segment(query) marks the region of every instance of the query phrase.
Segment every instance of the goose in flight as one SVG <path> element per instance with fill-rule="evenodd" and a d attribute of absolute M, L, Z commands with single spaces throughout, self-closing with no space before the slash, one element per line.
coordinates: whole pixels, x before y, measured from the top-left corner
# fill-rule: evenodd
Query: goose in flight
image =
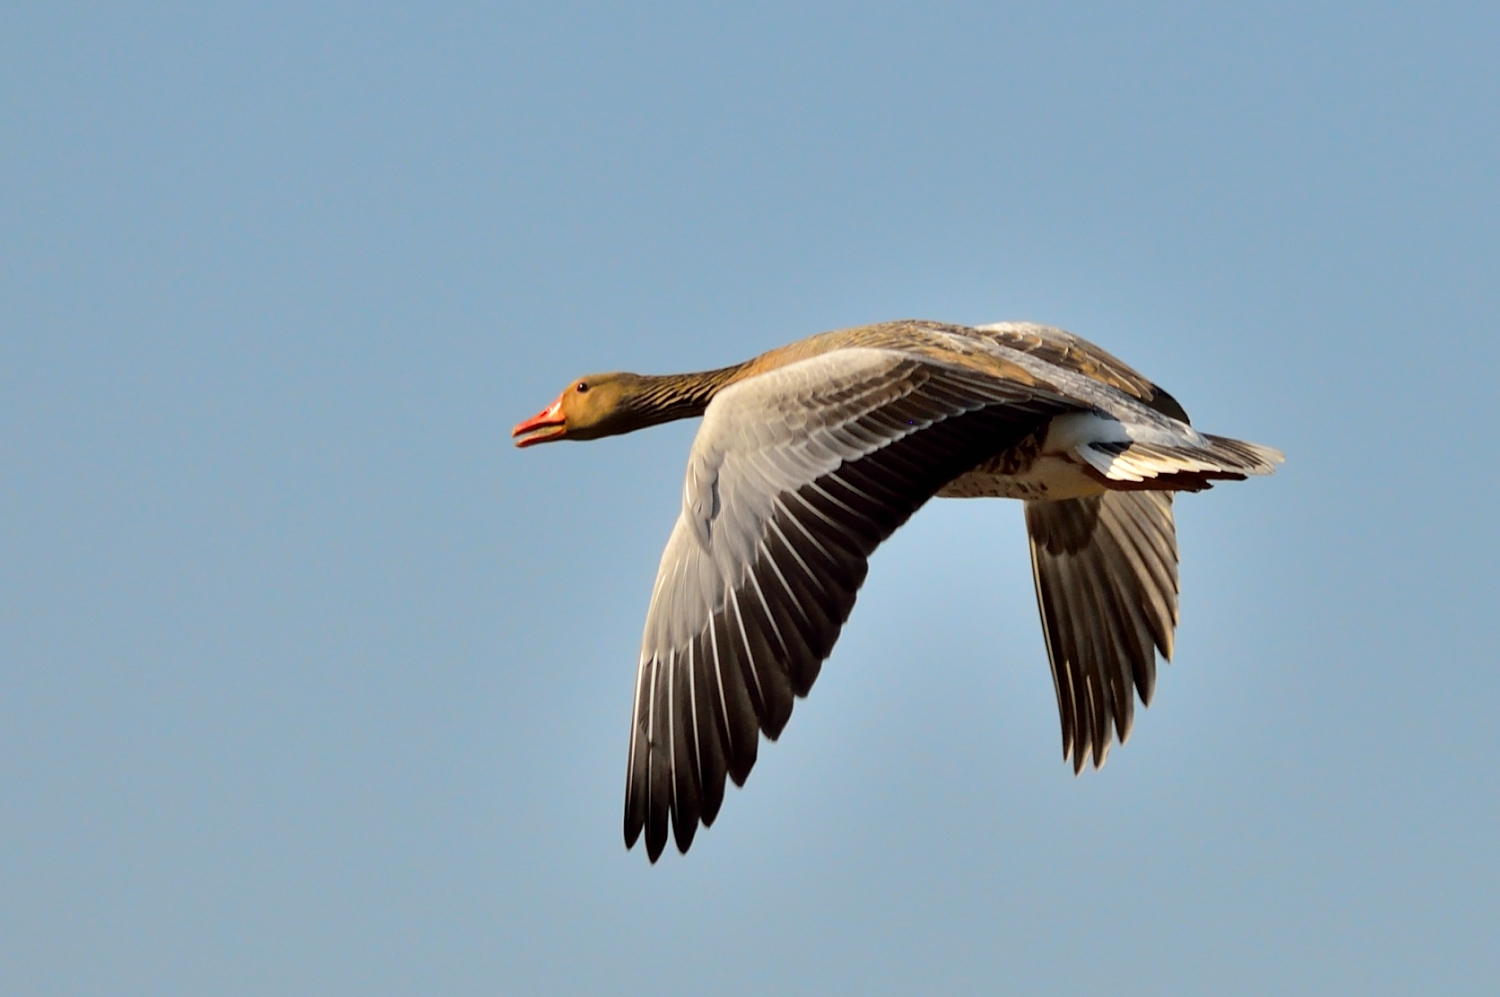
<path fill-rule="evenodd" d="M 1099 347 L 1060 329 L 1020 322 L 971 327 L 912 319 L 819 334 L 722 370 L 663 376 L 610 373 L 577 379 L 546 410 L 514 427 L 515 445 L 602 438 L 682 418 L 704 417 L 689 454 L 681 512 L 664 551 L 647 615 L 635 688 L 625 794 L 624 837 L 629 849 L 643 832 L 652 863 L 665 848 L 669 823 L 679 851 L 687 852 L 699 824 L 712 825 L 723 802 L 726 776 L 741 786 L 756 761 L 759 735 L 777 739 L 798 697 L 807 695 L 848 618 L 874 549 L 931 497 L 1014 497 L 1024 504 L 1038 604 L 1060 712 L 1063 756 L 1078 770 L 1102 764 L 1113 737 L 1129 737 L 1136 694 L 1149 705 L 1155 684 L 1157 650 L 1169 660 L 1179 611 L 1173 493 L 1272 472 L 1283 456 L 1272 448 L 1198 432 L 1172 396 Z"/>

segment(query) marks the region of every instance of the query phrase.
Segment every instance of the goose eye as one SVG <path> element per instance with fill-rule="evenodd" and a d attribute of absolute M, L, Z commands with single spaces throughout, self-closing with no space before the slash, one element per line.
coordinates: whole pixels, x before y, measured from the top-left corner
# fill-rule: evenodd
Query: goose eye
<path fill-rule="evenodd" d="M 583 381 L 579 381 L 576 386 L 576 391 L 580 393 L 588 392 L 589 388 L 588 382 Z"/>

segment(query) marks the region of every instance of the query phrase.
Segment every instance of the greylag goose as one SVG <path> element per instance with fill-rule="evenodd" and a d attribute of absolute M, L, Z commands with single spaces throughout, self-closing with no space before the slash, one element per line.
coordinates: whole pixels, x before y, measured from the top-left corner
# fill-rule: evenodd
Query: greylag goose
<path fill-rule="evenodd" d="M 669 824 L 680 852 L 719 814 L 727 777 L 742 786 L 756 760 L 759 735 L 778 738 L 798 697 L 807 695 L 853 607 L 873 550 L 931 497 L 1003 497 L 1023 500 L 1038 604 L 1060 712 L 1063 755 L 1079 773 L 1089 759 L 1099 768 L 1113 738 L 1128 739 L 1136 694 L 1149 705 L 1155 684 L 1157 650 L 1169 661 L 1179 612 L 1173 493 L 1271 472 L 1283 455 L 1267 447 L 1198 432 L 1174 398 L 1109 353 L 1063 330 L 1021 322 L 969 327 L 925 321 L 901 321 L 819 334 L 728 368 L 666 377 L 613 373 L 578 378 L 542 413 L 514 427 L 516 446 L 601 438 L 687 417 L 703 417 L 689 456 L 682 508 L 663 554 L 646 621 L 635 689 L 625 796 L 624 838 L 631 849 L 643 830 L 652 863 L 665 848 Z"/>

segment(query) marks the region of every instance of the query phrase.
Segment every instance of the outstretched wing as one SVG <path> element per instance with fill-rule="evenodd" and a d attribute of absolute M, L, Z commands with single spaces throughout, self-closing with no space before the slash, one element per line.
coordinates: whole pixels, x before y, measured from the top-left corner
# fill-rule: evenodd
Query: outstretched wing
<path fill-rule="evenodd" d="M 849 615 L 873 550 L 946 482 L 984 458 L 1014 445 L 1056 413 L 1077 405 L 1043 386 L 1019 384 L 895 350 L 850 347 L 802 360 L 732 385 L 713 400 L 691 450 L 682 510 L 662 558 L 645 629 L 634 702 L 624 818 L 627 848 L 645 831 L 648 855 L 654 862 L 665 846 L 669 818 L 679 850 L 687 851 L 700 821 L 711 825 L 722 803 L 726 774 L 741 785 L 755 762 L 759 732 L 775 740 L 790 716 L 794 697 L 806 696 Z"/>
<path fill-rule="evenodd" d="M 1171 492 L 1113 491 L 1100 495 L 1063 501 L 1027 501 L 1025 507 L 1037 596 L 1060 712 L 1064 759 L 1071 758 L 1077 773 L 1091 754 L 1096 768 L 1103 763 L 1115 732 L 1123 744 L 1131 730 L 1135 693 L 1149 706 L 1155 683 L 1155 650 L 1170 660 L 1178 614 L 1178 561 Z"/>

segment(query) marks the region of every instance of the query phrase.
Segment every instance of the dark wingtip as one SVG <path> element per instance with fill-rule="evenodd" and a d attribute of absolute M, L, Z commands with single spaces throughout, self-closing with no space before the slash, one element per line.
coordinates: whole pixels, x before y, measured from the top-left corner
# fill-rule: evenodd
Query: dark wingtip
<path fill-rule="evenodd" d="M 684 806 L 680 797 L 671 810 L 671 829 L 673 838 L 679 853 L 686 854 L 694 839 L 699 823 L 699 817 L 696 806 Z"/>
<path fill-rule="evenodd" d="M 624 842 L 627 850 L 633 849 L 643 829 L 645 813 L 645 802 L 634 779 L 627 778 L 627 782 L 623 818 L 623 832 Z"/>
<path fill-rule="evenodd" d="M 1190 425 L 1190 418 L 1181 404 L 1171 395 L 1160 387 L 1152 384 L 1153 397 L 1146 402 L 1147 406 L 1169 417 Z"/>

